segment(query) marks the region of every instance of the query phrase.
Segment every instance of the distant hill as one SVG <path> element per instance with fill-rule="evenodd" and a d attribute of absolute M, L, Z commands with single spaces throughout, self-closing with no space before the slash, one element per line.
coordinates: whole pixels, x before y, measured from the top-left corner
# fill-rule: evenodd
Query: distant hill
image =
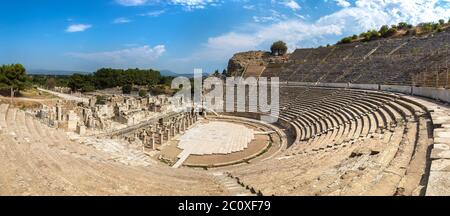
<path fill-rule="evenodd" d="M 163 76 L 179 76 L 179 74 L 169 70 L 160 70 L 160 74 Z"/>
<path fill-rule="evenodd" d="M 168 70 L 160 70 L 160 74 L 163 76 L 167 76 L 176 77 L 182 76 L 190 78 L 193 77 L 193 74 L 181 74 Z"/>
<path fill-rule="evenodd" d="M 55 70 L 37 69 L 31 69 L 27 71 L 28 74 L 35 75 L 65 75 L 82 74 L 88 74 L 92 72 L 89 72 L 78 71 L 60 70 Z M 193 77 L 193 74 L 181 74 L 168 70 L 161 70 L 160 72 L 162 76 L 168 76 L 175 77 L 182 76 L 190 78 Z"/>
<path fill-rule="evenodd" d="M 37 69 L 31 69 L 27 71 L 28 74 L 35 75 L 72 75 L 77 73 L 80 74 L 87 74 L 91 72 L 74 71 L 62 70 L 55 70 Z"/>

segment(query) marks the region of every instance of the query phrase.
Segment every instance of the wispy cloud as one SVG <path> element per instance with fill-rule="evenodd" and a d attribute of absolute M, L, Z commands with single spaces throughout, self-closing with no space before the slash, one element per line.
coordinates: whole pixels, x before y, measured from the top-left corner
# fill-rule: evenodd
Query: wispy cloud
<path fill-rule="evenodd" d="M 308 22 L 298 18 L 287 18 L 277 20 L 275 16 L 259 17 L 254 17 L 254 21 L 264 22 L 269 21 L 271 22 L 263 25 L 248 25 L 252 27 L 243 31 L 233 31 L 209 38 L 203 48 L 184 59 L 189 60 L 218 61 L 220 58 L 227 59 L 237 52 L 251 50 L 267 49 L 273 41 L 282 40 L 287 43 L 291 51 L 298 47 L 313 46 L 317 46 L 332 41 L 336 41 L 336 37 L 358 33 L 371 29 L 376 29 L 385 24 L 395 24 L 405 21 L 414 24 L 435 21 L 450 18 L 450 5 L 449 0 L 357 0 L 354 6 L 350 5 L 328 15 L 326 15 L 312 22 Z M 342 6 L 347 6 L 344 2 Z"/>
<path fill-rule="evenodd" d="M 177 5 L 181 5 L 182 6 L 188 10 L 197 9 L 202 9 L 209 5 L 212 6 L 217 6 L 221 4 L 221 1 L 219 0 L 170 0 L 171 4 Z"/>
<path fill-rule="evenodd" d="M 136 6 L 145 5 L 147 2 L 147 0 L 116 0 L 117 3 L 124 6 Z"/>
<path fill-rule="evenodd" d="M 123 24 L 132 22 L 133 21 L 129 19 L 124 17 L 120 17 L 115 19 L 114 19 L 113 23 L 116 24 Z"/>
<path fill-rule="evenodd" d="M 73 24 L 69 26 L 68 26 L 66 30 L 66 32 L 72 33 L 77 32 L 81 32 L 85 31 L 90 28 L 92 27 L 92 25 L 86 24 Z"/>
<path fill-rule="evenodd" d="M 247 10 L 254 10 L 255 9 L 255 5 L 244 5 L 243 8 Z"/>
<path fill-rule="evenodd" d="M 300 5 L 294 0 L 286 0 L 288 1 L 284 1 L 280 3 L 291 9 L 295 11 L 299 10 L 300 9 L 301 9 Z"/>
<path fill-rule="evenodd" d="M 154 61 L 161 57 L 166 51 L 165 45 L 159 45 L 152 47 L 145 45 L 138 47 L 134 47 L 120 50 L 100 52 L 84 53 L 68 53 L 67 55 L 72 57 L 77 58 L 97 64 L 99 66 L 111 66 L 124 68 L 127 67 L 141 67 L 150 65 Z"/>
<path fill-rule="evenodd" d="M 351 3 L 346 0 L 335 0 L 335 1 L 337 4 L 338 5 L 342 7 L 347 7 L 351 6 Z"/>
<path fill-rule="evenodd" d="M 187 10 L 200 9 L 206 8 L 208 6 L 215 6 L 220 5 L 222 1 L 220 0 L 169 0 L 165 1 L 159 0 L 116 0 L 117 3 L 124 6 L 140 6 L 150 4 L 162 4 L 177 5 L 181 6 Z"/>
<path fill-rule="evenodd" d="M 165 13 L 167 11 L 165 10 L 158 10 L 156 11 L 150 11 L 146 13 L 140 14 L 138 15 L 141 16 L 156 17 L 157 17 Z"/>

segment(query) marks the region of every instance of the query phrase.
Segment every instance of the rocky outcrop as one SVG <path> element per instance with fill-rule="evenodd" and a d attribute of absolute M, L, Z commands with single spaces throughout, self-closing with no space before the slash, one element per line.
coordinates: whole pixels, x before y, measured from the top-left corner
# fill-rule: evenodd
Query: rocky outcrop
<path fill-rule="evenodd" d="M 270 63 L 283 63 L 289 61 L 289 55 L 279 56 L 273 56 L 270 52 L 260 51 L 250 51 L 248 52 L 244 52 L 235 54 L 229 61 L 228 66 L 228 74 L 232 76 L 241 76 L 246 69 L 249 65 L 266 66 Z"/>

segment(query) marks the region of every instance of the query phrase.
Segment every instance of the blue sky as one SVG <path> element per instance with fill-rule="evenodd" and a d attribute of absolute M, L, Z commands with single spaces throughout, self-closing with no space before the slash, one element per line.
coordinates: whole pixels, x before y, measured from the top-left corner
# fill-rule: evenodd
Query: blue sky
<path fill-rule="evenodd" d="M 384 24 L 394 24 L 404 20 L 413 24 L 450 18 L 450 0 L 254 0 L 112 0 L 5 0 L 0 3 L 0 64 L 13 63 L 22 63 L 29 69 L 93 71 L 101 67 L 128 68 L 135 67 L 161 69 L 167 69 L 180 73 L 190 73 L 195 68 L 202 68 L 207 71 L 226 68 L 228 60 L 235 52 L 251 50 L 267 50 L 272 42 L 280 39 L 287 42 L 292 52 L 295 48 L 314 47 L 321 45 L 333 44 L 342 37 L 378 27 Z"/>

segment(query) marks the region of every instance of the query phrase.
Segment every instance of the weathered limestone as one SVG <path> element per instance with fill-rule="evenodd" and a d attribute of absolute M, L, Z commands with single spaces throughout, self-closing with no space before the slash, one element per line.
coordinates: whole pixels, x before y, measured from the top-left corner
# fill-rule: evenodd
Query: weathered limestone
<path fill-rule="evenodd" d="M 68 121 L 68 130 L 71 131 L 75 131 L 77 128 L 78 120 L 78 116 L 72 111 L 70 111 L 67 117 Z"/>
<path fill-rule="evenodd" d="M 56 108 L 56 120 L 59 121 L 63 121 L 63 110 L 61 105 L 57 105 Z"/>
<path fill-rule="evenodd" d="M 84 136 L 86 133 L 86 127 L 83 125 L 77 125 L 77 127 L 76 131 L 80 136 Z"/>
<path fill-rule="evenodd" d="M 158 132 L 158 144 L 163 145 L 164 144 L 163 133 L 162 132 Z"/>
<path fill-rule="evenodd" d="M 150 145 L 152 150 L 156 150 L 156 142 L 155 133 L 151 132 L 150 138 L 149 141 L 149 145 Z"/>
<path fill-rule="evenodd" d="M 432 151 L 431 158 L 432 160 L 445 159 L 450 159 L 450 146 L 447 144 L 434 144 L 433 150 Z"/>

